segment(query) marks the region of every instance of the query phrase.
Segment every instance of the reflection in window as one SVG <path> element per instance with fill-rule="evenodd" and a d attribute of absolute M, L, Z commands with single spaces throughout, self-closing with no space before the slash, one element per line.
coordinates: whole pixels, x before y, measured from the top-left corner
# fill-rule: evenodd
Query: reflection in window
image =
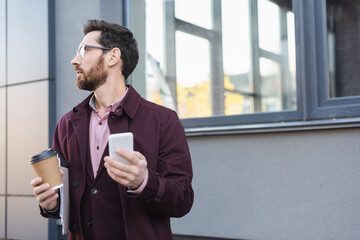
<path fill-rule="evenodd" d="M 328 68 L 329 90 L 329 96 L 332 98 L 353 96 L 360 95 L 360 86 L 359 82 L 360 74 L 360 22 L 359 16 L 360 6 L 360 1 L 340 0 L 326 0 L 327 8 L 328 53 Z"/>
<path fill-rule="evenodd" d="M 292 11 L 291 0 L 257 0 L 252 1 L 244 0 L 202 0 L 197 1 L 171 0 L 158 1 L 146 0 L 146 47 L 148 54 L 146 89 L 147 99 L 159 103 L 176 110 L 181 118 L 194 118 L 227 115 L 236 115 L 260 112 L 270 112 L 296 109 L 295 52 L 294 17 Z"/>
<path fill-rule="evenodd" d="M 211 116 L 211 112 L 210 85 L 209 81 L 210 71 L 209 64 L 198 64 L 202 62 L 209 63 L 210 59 L 209 54 L 209 43 L 204 39 L 188 34 L 178 31 L 180 32 L 176 32 L 176 61 L 177 65 L 176 66 L 177 92 L 178 114 L 184 118 L 203 117 Z M 191 46 L 196 50 L 196 54 L 188 47 Z M 182 60 L 186 58 L 186 62 Z"/>
<path fill-rule="evenodd" d="M 212 28 L 211 5 L 211 0 L 195 0 L 197 1 L 191 0 L 176 0 L 178 1 L 174 1 L 175 5 L 175 17 L 184 21 L 190 22 L 191 23 L 205 28 L 210 29 Z"/>
<path fill-rule="evenodd" d="M 258 0 L 258 16 L 259 26 L 258 24 L 259 30 L 259 44 L 260 48 L 270 52 L 277 53 L 281 53 L 280 47 L 281 41 L 280 26 L 281 28 L 280 10 L 281 10 L 277 4 L 271 1 L 265 0 Z"/>
<path fill-rule="evenodd" d="M 262 103 L 261 108 L 263 112 L 276 111 L 281 110 L 281 102 L 279 101 L 281 98 L 281 92 L 279 91 L 281 83 L 280 82 L 280 71 L 279 64 L 273 61 L 261 57 L 260 62 L 261 86 L 262 99 Z"/>

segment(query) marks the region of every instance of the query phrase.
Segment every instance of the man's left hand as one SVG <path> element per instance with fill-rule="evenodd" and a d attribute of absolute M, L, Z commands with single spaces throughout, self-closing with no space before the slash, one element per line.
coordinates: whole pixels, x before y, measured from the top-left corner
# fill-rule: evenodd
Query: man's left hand
<path fill-rule="evenodd" d="M 118 149 L 116 153 L 128 160 L 130 162 L 130 166 L 113 159 L 108 156 L 104 158 L 105 163 L 104 164 L 110 177 L 114 180 L 126 187 L 130 189 L 135 189 L 139 188 L 144 180 L 146 175 L 147 163 L 146 159 L 141 153 L 136 151 L 132 152 L 132 153 L 122 149 Z"/>

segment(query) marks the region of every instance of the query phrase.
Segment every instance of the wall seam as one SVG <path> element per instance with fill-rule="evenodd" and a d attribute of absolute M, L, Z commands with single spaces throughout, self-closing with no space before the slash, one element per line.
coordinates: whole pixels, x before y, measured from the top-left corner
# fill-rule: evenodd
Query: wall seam
<path fill-rule="evenodd" d="M 39 79 L 26 81 L 17 83 L 7 84 L 7 82 L 4 86 L 0 86 L 0 88 L 7 88 L 9 87 L 22 85 L 34 83 L 46 81 L 55 81 L 55 79 L 51 78 L 47 78 L 45 79 Z"/>
<path fill-rule="evenodd" d="M 5 212 L 5 235 L 5 239 L 7 239 L 7 232 L 8 224 L 7 225 L 8 216 L 7 218 L 8 212 L 8 89 L 9 88 L 5 87 Z M 7 85 L 8 81 L 8 2 L 9 1 L 5 0 L 5 85 Z"/>

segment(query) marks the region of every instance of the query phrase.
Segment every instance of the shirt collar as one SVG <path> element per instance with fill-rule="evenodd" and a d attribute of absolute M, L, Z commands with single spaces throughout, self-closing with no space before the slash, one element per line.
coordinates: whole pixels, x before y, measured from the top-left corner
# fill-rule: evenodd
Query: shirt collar
<path fill-rule="evenodd" d="M 127 88 L 129 87 L 126 87 L 126 91 L 124 95 L 113 103 L 106 107 L 106 111 L 115 111 L 119 106 L 126 95 L 129 89 Z M 99 111 L 96 109 L 95 102 L 95 95 L 93 95 L 90 99 L 89 104 L 92 109 L 97 112 Z"/>

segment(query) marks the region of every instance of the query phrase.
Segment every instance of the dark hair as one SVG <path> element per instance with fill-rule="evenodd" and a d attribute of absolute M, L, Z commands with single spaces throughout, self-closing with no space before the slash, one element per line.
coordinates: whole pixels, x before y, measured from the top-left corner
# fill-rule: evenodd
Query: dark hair
<path fill-rule="evenodd" d="M 124 75 L 125 79 L 132 73 L 138 63 L 139 55 L 137 42 L 133 36 L 132 32 L 128 29 L 124 27 L 117 24 L 107 22 L 102 20 L 95 20 L 88 20 L 84 25 L 82 31 L 85 36 L 88 32 L 97 31 L 101 31 L 101 34 L 98 40 L 97 39 L 98 43 L 105 47 L 112 48 L 116 47 L 120 49 L 121 53 L 121 57 L 123 64 L 122 74 Z"/>

